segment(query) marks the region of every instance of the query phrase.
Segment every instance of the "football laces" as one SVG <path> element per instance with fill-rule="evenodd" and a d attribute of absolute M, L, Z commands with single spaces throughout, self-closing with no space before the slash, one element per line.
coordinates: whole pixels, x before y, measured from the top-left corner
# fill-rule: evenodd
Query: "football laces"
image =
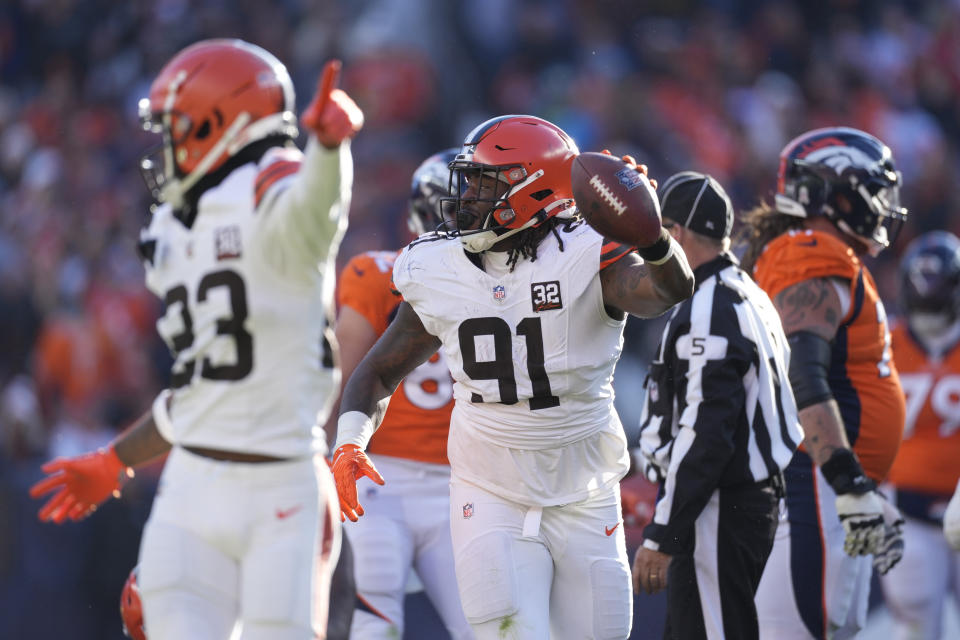
<path fill-rule="evenodd" d="M 593 175 L 590 180 L 589 183 L 604 202 L 614 210 L 618 216 L 622 215 L 627 209 L 626 205 L 601 179 L 598 175 Z"/>

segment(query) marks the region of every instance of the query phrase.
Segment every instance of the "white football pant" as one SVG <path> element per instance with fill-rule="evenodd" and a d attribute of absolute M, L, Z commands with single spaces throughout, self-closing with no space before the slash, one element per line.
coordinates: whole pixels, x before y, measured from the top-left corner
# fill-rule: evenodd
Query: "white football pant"
<path fill-rule="evenodd" d="M 547 640 L 551 638 L 593 638 L 599 640 L 624 640 L 630 635 L 633 599 L 631 578 L 621 520 L 619 484 L 586 501 L 562 506 L 532 508 L 499 497 L 454 477 L 451 483 L 451 524 L 457 579 L 464 610 L 478 640 Z"/>
<path fill-rule="evenodd" d="M 354 614 L 350 637 L 360 640 L 394 640 L 403 636 L 406 587 L 414 570 L 453 640 L 466 640 L 474 637 L 464 617 L 457 589 L 453 563 L 453 552 L 450 539 L 449 496 L 450 467 L 441 465 L 371 454 L 371 459 L 387 482 L 381 487 L 366 479 L 359 481 L 358 496 L 365 513 L 356 523 L 346 522 L 344 528 L 352 546 L 357 590 L 367 603 L 391 621 L 358 608 Z"/>
<path fill-rule="evenodd" d="M 256 464 L 217 461 L 174 447 L 165 466 L 140 547 L 139 582 L 147 637 L 151 640 L 226 640 L 239 619 L 242 640 L 308 640 L 325 635 L 330 577 L 339 554 L 340 518 L 334 518 L 334 505 L 338 505 L 333 478 L 322 458 Z"/>

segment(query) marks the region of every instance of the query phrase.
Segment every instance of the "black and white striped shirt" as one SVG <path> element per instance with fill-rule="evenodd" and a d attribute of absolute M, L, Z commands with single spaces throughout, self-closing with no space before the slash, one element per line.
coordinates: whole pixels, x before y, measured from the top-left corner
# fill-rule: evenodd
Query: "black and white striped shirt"
<path fill-rule="evenodd" d="M 716 488 L 757 483 L 777 474 L 787 465 L 803 436 L 788 375 L 789 349 L 778 314 L 767 295 L 738 266 L 734 257 L 725 253 L 695 269 L 696 291 L 692 297 L 675 307 L 663 331 L 661 342 L 645 384 L 646 398 L 641 419 L 640 449 L 647 478 L 663 484 L 652 523 L 645 530 L 646 544 L 667 553 L 690 552 L 692 526 Z"/>

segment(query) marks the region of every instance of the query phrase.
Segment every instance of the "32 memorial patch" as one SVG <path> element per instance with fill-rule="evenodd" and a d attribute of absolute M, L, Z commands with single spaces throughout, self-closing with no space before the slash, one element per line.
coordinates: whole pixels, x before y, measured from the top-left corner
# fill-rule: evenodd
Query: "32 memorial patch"
<path fill-rule="evenodd" d="M 531 290 L 532 308 L 534 312 L 562 309 L 562 300 L 559 281 L 548 281 L 550 282 L 531 283 Z"/>

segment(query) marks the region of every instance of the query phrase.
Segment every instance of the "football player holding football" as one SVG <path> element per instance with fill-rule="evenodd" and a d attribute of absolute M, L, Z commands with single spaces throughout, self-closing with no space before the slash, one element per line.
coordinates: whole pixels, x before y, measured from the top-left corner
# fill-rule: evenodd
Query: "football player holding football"
<path fill-rule="evenodd" d="M 682 251 L 663 229 L 653 245 L 638 249 L 607 241 L 579 218 L 572 195 L 571 168 L 579 149 L 557 125 L 532 116 L 501 116 L 482 123 L 469 133 L 451 168 L 451 189 L 442 204 L 456 228 L 417 239 L 396 258 L 392 280 L 403 298 L 393 322 L 357 367 L 343 391 L 333 465 L 343 512 L 351 519 L 363 514 L 355 481 L 363 475 L 384 481 L 364 452 L 376 428 L 378 407 L 413 370 L 441 349 L 454 380 L 454 401 L 447 452 L 451 464 L 450 513 L 456 574 L 463 610 L 477 638 L 629 637 L 633 592 L 622 527 L 618 482 L 630 466 L 624 431 L 613 405 L 612 375 L 620 353 L 626 313 L 651 318 L 691 295 L 694 279 Z"/>
<path fill-rule="evenodd" d="M 156 326 L 174 355 L 169 388 L 159 395 L 151 410 L 104 449 L 76 458 L 54 460 L 43 467 L 48 476 L 32 488 L 34 498 L 55 492 L 39 513 L 41 519 L 59 523 L 86 517 L 112 495 L 117 495 L 134 467 L 169 452 L 141 543 L 137 580 L 146 633 L 151 640 L 194 638 L 227 639 L 239 620 L 244 640 L 309 639 L 325 635 L 330 573 L 337 556 L 340 536 L 332 477 L 322 457 L 326 447 L 316 425 L 317 415 L 335 393 L 335 369 L 322 366 L 322 333 L 333 288 L 333 265 L 340 237 L 345 230 L 352 183 L 352 161 L 348 139 L 362 127 L 363 115 L 347 94 L 335 87 L 340 62 L 327 63 L 316 95 L 300 120 L 311 136 L 303 153 L 292 142 L 298 134 L 292 82 L 284 65 L 268 51 L 239 40 L 220 39 L 197 42 L 178 53 L 163 67 L 140 106 L 144 127 L 163 136 L 155 155 L 146 155 L 140 164 L 157 203 L 139 244 L 148 286 L 167 306 Z"/>
<path fill-rule="evenodd" d="M 775 206 L 761 205 L 745 218 L 748 247 L 742 263 L 775 303 L 791 346 L 790 379 L 806 438 L 784 473 L 786 484 L 785 512 L 757 594 L 760 638 L 850 638 L 865 624 L 872 563 L 883 573 L 902 555 L 901 517 L 875 488 L 891 468 L 902 434 L 905 408 L 897 371 L 892 360 L 886 315 L 872 276 L 860 258 L 879 253 L 893 242 L 907 213 L 899 204 L 900 179 L 890 149 L 877 138 L 856 129 L 837 127 L 808 131 L 790 142 L 781 152 Z"/>
<path fill-rule="evenodd" d="M 906 249 L 900 265 L 900 302 L 904 316 L 892 330 L 892 346 L 906 400 L 906 420 L 902 442 L 888 479 L 895 488 L 895 503 L 905 518 L 903 561 L 882 578 L 883 591 L 898 630 L 898 637 L 934 640 L 941 638 L 945 603 L 949 593 L 960 605 L 960 556 L 943 535 L 944 512 L 960 477 L 960 304 L 960 239 L 944 230 L 919 235 Z"/>
<path fill-rule="evenodd" d="M 357 592 L 366 604 L 354 612 L 351 637 L 366 640 L 389 639 L 403 637 L 405 592 L 413 569 L 453 640 L 473 638 L 460 604 L 453 567 L 454 558 L 450 539 L 449 496 L 450 469 L 446 451 L 454 384 L 441 351 L 409 373 L 392 396 L 384 420 L 366 449 L 373 464 L 391 480 L 381 488 L 369 486 L 364 496 L 365 516 L 345 528 L 353 553 Z M 340 273 L 337 290 L 339 311 L 335 331 L 340 354 L 339 364 L 345 381 L 394 318 L 402 299 L 391 283 L 394 263 L 399 251 L 369 251 L 353 257 Z M 451 149 L 429 156 L 413 174 L 407 225 L 416 237 L 441 226 L 440 198 L 448 193 L 449 165 L 459 150 Z M 332 415 L 327 427 L 331 438 L 335 435 L 336 415 Z"/>

